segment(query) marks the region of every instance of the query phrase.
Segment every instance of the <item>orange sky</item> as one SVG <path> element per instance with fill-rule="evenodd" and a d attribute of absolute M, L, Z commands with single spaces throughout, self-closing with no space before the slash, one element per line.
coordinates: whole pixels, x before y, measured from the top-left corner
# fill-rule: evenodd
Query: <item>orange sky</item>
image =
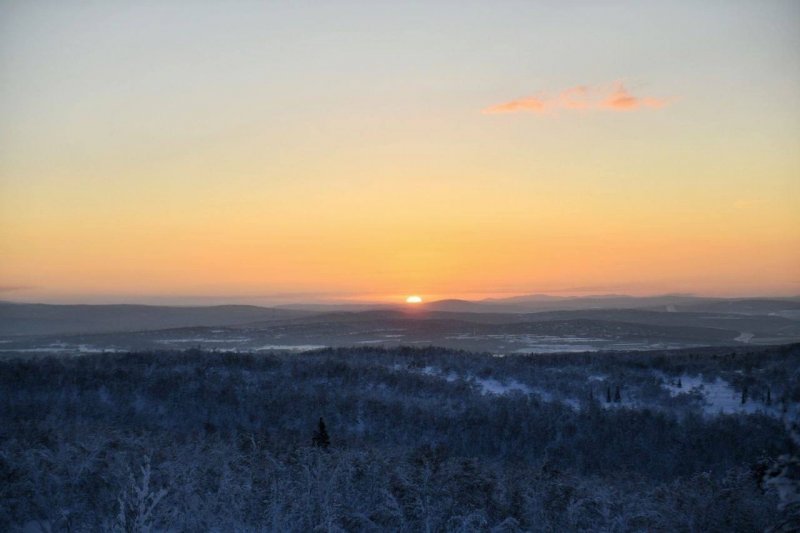
<path fill-rule="evenodd" d="M 669 7 L 579 8 L 547 3 L 539 11 L 520 7 L 514 18 L 475 4 L 455 12 L 436 7 L 340 9 L 338 18 L 300 8 L 249 5 L 221 12 L 208 5 L 184 10 L 152 6 L 14 7 L 0 25 L 0 77 L 0 299 L 36 301 L 281 302 L 351 299 L 399 300 L 408 295 L 473 298 L 539 292 L 559 294 L 687 292 L 716 295 L 800 295 L 800 39 L 793 24 L 800 11 L 793 3 L 709 8 L 686 2 Z M 680 27 L 681 43 L 669 38 Z"/>

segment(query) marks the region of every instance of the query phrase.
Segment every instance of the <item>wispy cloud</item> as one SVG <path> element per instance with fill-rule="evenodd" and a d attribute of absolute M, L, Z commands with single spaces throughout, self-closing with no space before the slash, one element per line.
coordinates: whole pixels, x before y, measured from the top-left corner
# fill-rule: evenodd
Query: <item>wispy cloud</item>
<path fill-rule="evenodd" d="M 620 110 L 625 111 L 644 107 L 655 108 L 663 107 L 668 104 L 667 100 L 649 97 L 639 97 L 635 96 L 625 89 L 622 83 L 618 83 L 613 91 L 602 103 L 602 107 L 606 109 Z"/>
<path fill-rule="evenodd" d="M 490 106 L 481 111 L 485 114 L 496 114 L 525 112 L 536 113 L 547 113 L 561 110 L 572 111 L 590 111 L 594 110 L 617 111 L 630 111 L 646 108 L 660 108 L 665 106 L 669 103 L 667 99 L 635 96 L 621 83 L 616 83 L 612 88 L 593 88 L 586 86 L 579 86 L 567 89 L 554 96 L 542 94 L 534 96 L 521 98 Z"/>
<path fill-rule="evenodd" d="M 18 285 L 0 285 L 0 293 L 20 291 L 36 288 L 32 286 Z"/>
<path fill-rule="evenodd" d="M 483 113 L 487 114 L 504 113 L 527 112 L 533 112 L 540 113 L 547 110 L 548 104 L 545 100 L 535 97 L 527 97 L 492 106 L 483 110 Z"/>

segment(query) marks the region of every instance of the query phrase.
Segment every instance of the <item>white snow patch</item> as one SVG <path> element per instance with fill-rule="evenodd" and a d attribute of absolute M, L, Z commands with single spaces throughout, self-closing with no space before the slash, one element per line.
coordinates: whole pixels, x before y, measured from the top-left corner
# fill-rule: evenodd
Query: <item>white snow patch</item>
<path fill-rule="evenodd" d="M 481 388 L 483 394 L 503 395 L 512 393 L 513 392 L 520 392 L 524 394 L 529 394 L 533 391 L 528 386 L 515 380 L 511 380 L 506 383 L 501 382 L 497 380 L 489 378 L 475 378 L 474 380 Z"/>
<path fill-rule="evenodd" d="M 761 413 L 773 416 L 780 416 L 780 410 L 775 406 L 768 406 L 760 401 L 749 398 L 742 404 L 742 393 L 734 388 L 726 381 L 717 376 L 714 381 L 707 381 L 702 376 L 681 375 L 679 379 L 682 386 L 677 387 L 678 379 L 665 378 L 663 386 L 673 397 L 683 394 L 697 394 L 703 399 L 703 410 L 705 414 L 711 416 L 719 414 L 748 414 Z"/>
<path fill-rule="evenodd" d="M 250 338 L 240 337 L 238 338 L 217 339 L 201 338 L 189 338 L 156 340 L 155 342 L 161 344 L 184 343 L 238 343 L 250 341 Z"/>
<path fill-rule="evenodd" d="M 435 367 L 430 366 L 426 366 L 419 371 L 426 375 L 437 377 L 444 379 L 449 382 L 456 381 L 459 377 L 458 373 L 452 372 L 445 374 L 439 369 Z"/>
<path fill-rule="evenodd" d="M 528 385 L 512 379 L 504 382 L 493 378 L 478 378 L 474 376 L 462 376 L 454 372 L 445 373 L 440 369 L 431 366 L 427 366 L 416 371 L 426 375 L 440 378 L 449 382 L 453 382 L 460 379 L 477 386 L 482 394 L 487 395 L 495 395 L 500 396 L 518 392 L 526 395 L 535 394 L 543 401 L 548 402 L 560 402 L 575 410 L 580 410 L 580 401 L 570 398 L 557 397 L 541 388 L 534 388 Z"/>
<path fill-rule="evenodd" d="M 260 347 L 259 347 L 248 350 L 249 351 L 280 351 L 303 352 L 326 348 L 328 346 L 322 345 L 265 345 Z"/>
<path fill-rule="evenodd" d="M 9 349 L 1 349 L 0 352 L 40 353 L 67 353 L 76 352 L 84 354 L 93 353 L 122 353 L 130 350 L 107 347 L 102 348 L 86 344 L 72 345 L 61 343 L 55 343 L 44 347 Z"/>

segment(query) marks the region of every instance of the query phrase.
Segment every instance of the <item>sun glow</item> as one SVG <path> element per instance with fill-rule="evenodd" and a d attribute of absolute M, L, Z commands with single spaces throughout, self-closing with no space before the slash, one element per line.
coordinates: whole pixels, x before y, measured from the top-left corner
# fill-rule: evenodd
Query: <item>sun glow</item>
<path fill-rule="evenodd" d="M 406 299 L 406 303 L 411 304 L 418 304 L 422 303 L 422 299 L 420 296 L 412 295 L 413 296 L 408 296 Z"/>

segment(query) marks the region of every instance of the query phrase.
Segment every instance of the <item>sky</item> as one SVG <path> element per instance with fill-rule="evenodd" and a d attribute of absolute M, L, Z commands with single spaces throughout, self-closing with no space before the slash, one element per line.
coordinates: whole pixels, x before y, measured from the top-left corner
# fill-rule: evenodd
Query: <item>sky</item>
<path fill-rule="evenodd" d="M 0 1 L 0 300 L 63 302 L 273 303 L 350 300 L 393 301 L 414 293 L 426 298 L 478 298 L 518 294 L 687 293 L 721 296 L 800 295 L 800 2 L 771 0 L 680 2 L 573 1 L 398 2 Z"/>

